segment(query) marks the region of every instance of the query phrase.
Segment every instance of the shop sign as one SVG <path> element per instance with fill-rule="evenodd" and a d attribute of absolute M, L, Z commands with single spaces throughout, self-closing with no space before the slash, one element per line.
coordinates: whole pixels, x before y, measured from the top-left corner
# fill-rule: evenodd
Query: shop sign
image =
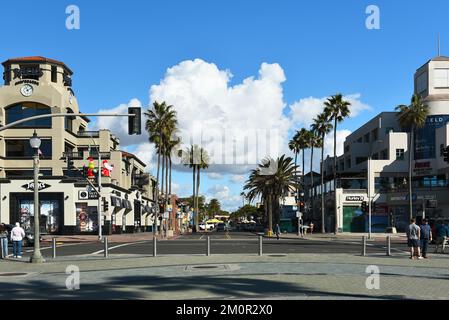
<path fill-rule="evenodd" d="M 415 165 L 415 167 L 413 171 L 415 176 L 424 176 L 431 175 L 433 172 L 433 170 L 430 162 L 416 162 Z"/>
<path fill-rule="evenodd" d="M 346 199 L 346 201 L 351 202 L 360 202 L 365 200 L 364 196 L 347 196 Z"/>
<path fill-rule="evenodd" d="M 35 189 L 34 182 L 30 182 L 27 184 L 22 186 L 22 188 L 23 188 L 30 191 L 34 191 Z M 52 186 L 42 182 L 38 182 L 38 189 L 39 191 L 47 189 L 51 187 Z"/>

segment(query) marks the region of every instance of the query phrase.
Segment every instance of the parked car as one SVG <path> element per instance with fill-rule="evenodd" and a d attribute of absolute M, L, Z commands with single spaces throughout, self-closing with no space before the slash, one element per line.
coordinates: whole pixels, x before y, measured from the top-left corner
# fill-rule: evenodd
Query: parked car
<path fill-rule="evenodd" d="M 25 230 L 25 236 L 22 242 L 23 247 L 29 247 L 34 246 L 34 231 L 31 231 Z M 8 231 L 8 235 L 9 243 L 12 243 L 12 241 L 10 236 L 12 229 L 16 226 L 12 225 L 6 225 L 7 231 Z M 40 235 L 40 241 L 42 241 L 42 235 Z"/>
<path fill-rule="evenodd" d="M 224 231 L 222 232 L 228 231 L 228 229 L 225 223 L 219 223 L 217 226 L 216 230 L 217 232 L 221 232 Z"/>
<path fill-rule="evenodd" d="M 212 224 L 205 224 L 203 223 L 199 225 L 200 230 L 206 231 L 204 230 L 206 230 L 210 231 L 214 229 L 216 227 Z"/>

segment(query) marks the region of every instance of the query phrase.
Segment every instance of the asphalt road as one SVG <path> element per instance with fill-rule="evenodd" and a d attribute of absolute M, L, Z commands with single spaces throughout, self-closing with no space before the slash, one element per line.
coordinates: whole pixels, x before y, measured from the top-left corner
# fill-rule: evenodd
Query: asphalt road
<path fill-rule="evenodd" d="M 251 233 L 235 232 L 213 232 L 206 234 L 199 234 L 182 236 L 175 240 L 159 240 L 157 246 L 158 255 L 205 255 L 207 248 L 207 236 L 211 237 L 211 254 L 258 254 L 259 241 L 257 235 Z M 293 239 L 283 239 L 263 238 L 263 254 L 315 253 L 319 254 L 334 253 L 361 254 L 361 245 L 359 241 L 343 240 L 337 240 L 327 241 L 323 240 Z M 103 251 L 104 247 L 102 243 L 94 242 L 96 243 L 81 243 L 59 244 L 57 251 L 57 256 L 90 255 L 103 255 Z M 142 242 L 122 243 L 111 243 L 109 246 L 110 254 L 128 254 L 153 255 L 153 245 L 152 241 L 140 241 Z M 373 242 L 368 245 L 367 253 L 386 253 L 385 243 Z M 404 242 L 393 242 L 392 247 L 394 252 L 408 250 Z M 42 243 L 42 254 L 48 258 L 52 256 L 52 250 L 50 244 Z M 32 248 L 24 248 L 24 257 L 30 256 L 32 252 Z"/>

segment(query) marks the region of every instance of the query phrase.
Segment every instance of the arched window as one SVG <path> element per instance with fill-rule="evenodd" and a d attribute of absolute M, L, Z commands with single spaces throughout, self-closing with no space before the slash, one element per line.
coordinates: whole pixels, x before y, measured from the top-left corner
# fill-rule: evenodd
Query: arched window
<path fill-rule="evenodd" d="M 51 109 L 47 106 L 42 104 L 31 102 L 22 102 L 5 108 L 6 118 L 6 124 L 9 124 L 30 117 L 42 115 L 51 114 Z M 51 128 L 52 124 L 52 118 L 45 118 L 43 119 L 33 120 L 21 124 L 16 127 L 24 128 Z"/>
<path fill-rule="evenodd" d="M 71 132 L 73 132 L 73 122 L 75 118 L 76 117 L 65 117 L 65 129 Z M 74 113 L 72 109 L 68 108 L 67 108 L 66 112 L 72 114 Z"/>

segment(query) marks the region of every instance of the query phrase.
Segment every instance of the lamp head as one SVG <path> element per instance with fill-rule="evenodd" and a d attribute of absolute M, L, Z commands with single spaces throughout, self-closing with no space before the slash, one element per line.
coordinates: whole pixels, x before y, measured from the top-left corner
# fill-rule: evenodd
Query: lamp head
<path fill-rule="evenodd" d="M 41 145 L 41 140 L 38 136 L 35 130 L 34 133 L 32 137 L 30 139 L 30 144 L 33 149 L 39 149 Z"/>

